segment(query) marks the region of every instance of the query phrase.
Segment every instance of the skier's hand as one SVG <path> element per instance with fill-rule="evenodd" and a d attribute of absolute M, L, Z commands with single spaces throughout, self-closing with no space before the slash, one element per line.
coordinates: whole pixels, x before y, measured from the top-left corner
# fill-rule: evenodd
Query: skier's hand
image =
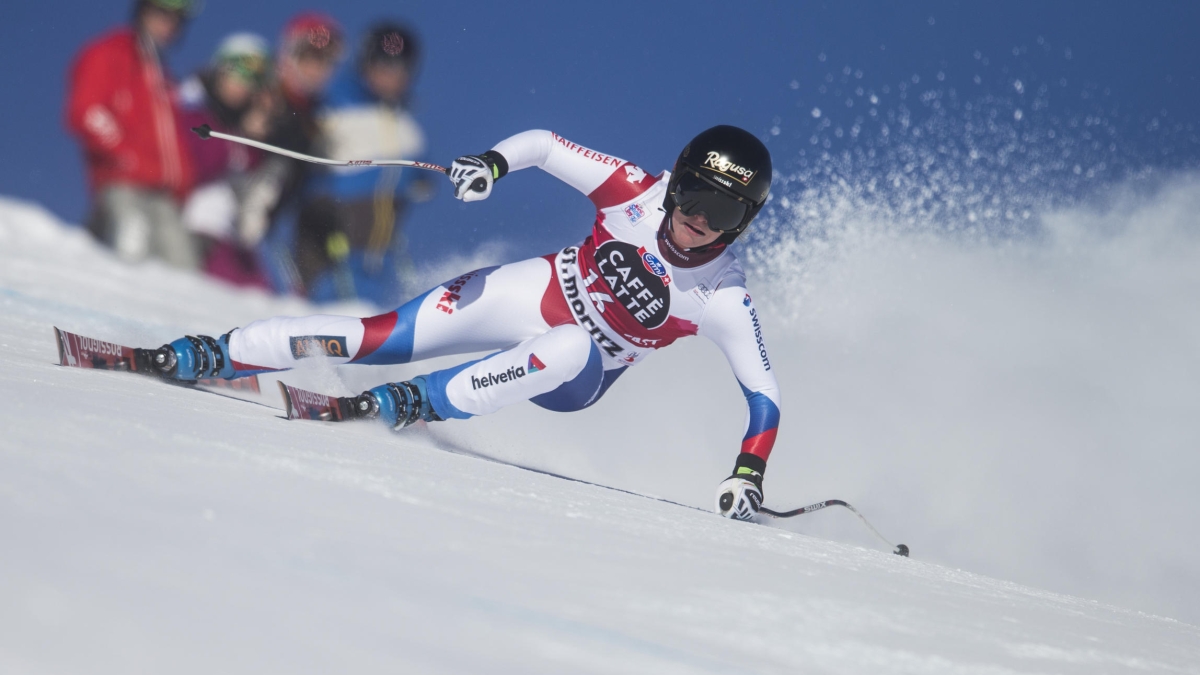
<path fill-rule="evenodd" d="M 266 235 L 269 228 L 271 211 L 278 201 L 281 193 L 281 185 L 270 175 L 259 175 L 251 180 L 243 195 L 237 222 L 237 235 L 242 246 L 249 249 L 256 247 Z"/>
<path fill-rule="evenodd" d="M 763 501 L 763 495 L 761 487 L 761 479 L 758 474 L 739 475 L 735 474 L 724 481 L 718 486 L 716 497 L 716 512 L 724 517 L 745 521 L 751 520 L 758 511 Z"/>
<path fill-rule="evenodd" d="M 490 194 L 495 176 L 494 165 L 484 156 L 468 156 L 458 157 L 449 167 L 448 175 L 455 188 L 454 196 L 458 199 L 467 202 L 479 201 L 487 198 Z"/>

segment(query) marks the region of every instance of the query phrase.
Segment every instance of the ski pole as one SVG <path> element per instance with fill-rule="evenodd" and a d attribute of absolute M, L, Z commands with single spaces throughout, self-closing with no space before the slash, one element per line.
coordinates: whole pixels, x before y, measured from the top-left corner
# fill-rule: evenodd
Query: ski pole
<path fill-rule="evenodd" d="M 331 166 L 397 166 L 418 168 L 448 174 L 448 170 L 444 167 L 437 165 L 418 161 L 393 159 L 371 160 L 334 160 L 316 157 L 292 151 L 254 140 L 212 130 L 208 123 L 194 128 L 191 130 L 204 139 L 217 138 L 253 147 L 277 154 L 308 162 Z"/>
<path fill-rule="evenodd" d="M 833 499 L 820 502 L 803 507 L 788 511 L 778 512 L 765 507 L 760 507 L 759 512 L 776 518 L 789 518 L 814 512 L 830 506 L 843 506 L 855 514 L 875 536 L 892 548 L 894 554 L 905 557 L 909 557 L 909 548 L 904 544 L 893 544 L 879 533 L 860 512 L 848 503 L 842 500 Z"/>

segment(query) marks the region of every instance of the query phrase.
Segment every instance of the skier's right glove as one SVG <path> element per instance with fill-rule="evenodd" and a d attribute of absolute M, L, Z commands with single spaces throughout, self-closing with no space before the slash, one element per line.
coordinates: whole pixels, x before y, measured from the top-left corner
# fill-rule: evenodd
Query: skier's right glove
<path fill-rule="evenodd" d="M 740 520 L 751 520 L 759 510 L 763 502 L 762 479 L 766 467 L 764 460 L 754 454 L 742 453 L 738 456 L 732 475 L 718 486 L 716 498 L 716 512 L 724 517 Z"/>
<path fill-rule="evenodd" d="M 507 173 L 508 168 L 506 159 L 497 152 L 491 150 L 481 155 L 468 155 L 457 158 L 448 169 L 448 175 L 455 188 L 455 197 L 465 202 L 479 201 L 487 198 L 490 194 L 493 183 Z"/>

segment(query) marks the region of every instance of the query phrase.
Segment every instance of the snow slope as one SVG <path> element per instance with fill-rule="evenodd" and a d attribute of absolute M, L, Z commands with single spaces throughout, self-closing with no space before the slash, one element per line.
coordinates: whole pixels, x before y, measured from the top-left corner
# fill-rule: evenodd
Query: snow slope
<path fill-rule="evenodd" d="M 797 458 L 768 477 L 767 501 L 782 508 L 836 496 L 855 502 L 890 536 L 913 545 L 914 560 L 851 544 L 862 528 L 849 514 L 828 511 L 804 517 L 827 525 L 837 542 L 784 529 L 729 522 L 704 512 L 447 451 L 451 447 L 707 507 L 714 484 L 728 468 L 741 421 L 718 414 L 735 396 L 721 374 L 687 376 L 686 362 L 707 354 L 700 343 L 661 355 L 572 426 L 564 418 L 525 405 L 488 418 L 396 435 L 375 426 L 285 422 L 272 395 L 250 403 L 130 376 L 57 367 L 51 325 L 128 344 L 155 345 L 186 332 L 217 332 L 260 316 L 311 311 L 303 303 L 241 294 L 152 265 L 127 269 L 35 207 L 4 201 L 0 206 L 0 660 L 1 672 L 547 672 L 1103 673 L 1132 672 L 1200 673 L 1200 628 L 1174 620 L 993 579 L 921 560 L 926 549 L 905 530 L 904 501 L 865 503 L 852 494 L 788 489 Z M 286 376 L 287 381 L 344 394 L 414 369 L 333 369 L 315 366 Z M 702 420 L 666 437 L 645 417 L 681 417 L 690 411 Z M 790 347 L 778 346 L 781 371 L 797 363 Z M 960 532 L 927 539 L 932 543 L 982 535 Z M 823 336 L 807 334 L 805 345 L 819 347 Z"/>

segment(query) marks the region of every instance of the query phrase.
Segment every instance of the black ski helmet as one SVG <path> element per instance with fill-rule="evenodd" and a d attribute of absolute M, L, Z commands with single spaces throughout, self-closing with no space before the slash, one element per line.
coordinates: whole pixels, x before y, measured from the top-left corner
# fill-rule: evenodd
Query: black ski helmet
<path fill-rule="evenodd" d="M 727 244 L 733 242 L 746 228 L 761 209 L 768 197 L 772 175 L 771 156 L 765 145 L 751 133 L 735 126 L 719 125 L 706 130 L 692 139 L 680 154 L 674 166 L 664 207 L 669 215 L 677 205 L 686 215 L 704 212 L 712 229 L 723 231 L 719 241 Z"/>
<path fill-rule="evenodd" d="M 375 63 L 392 63 L 405 65 L 411 72 L 415 70 L 418 63 L 420 52 L 418 42 L 414 32 L 404 25 L 388 21 L 374 24 L 363 39 L 358 56 L 358 64 L 361 70 Z"/>

